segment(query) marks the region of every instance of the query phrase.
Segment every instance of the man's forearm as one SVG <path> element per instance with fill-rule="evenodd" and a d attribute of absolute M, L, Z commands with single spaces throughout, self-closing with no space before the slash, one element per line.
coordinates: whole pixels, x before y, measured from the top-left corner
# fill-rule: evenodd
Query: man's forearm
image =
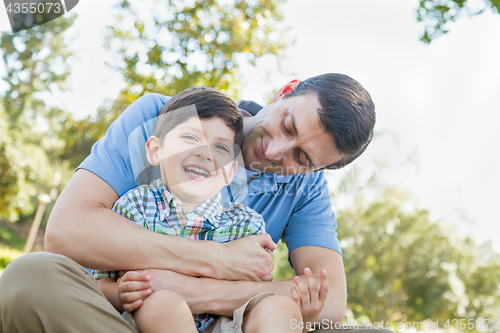
<path fill-rule="evenodd" d="M 265 234 L 251 236 L 223 244 L 218 242 L 187 239 L 181 237 L 164 235 L 150 231 L 128 220 L 110 209 L 119 197 L 110 186 L 96 175 L 86 170 L 79 170 L 75 174 L 58 199 L 49 219 L 46 231 L 45 245 L 47 251 L 65 255 L 85 267 L 103 270 L 130 270 L 154 268 L 169 270 L 192 276 L 203 276 L 231 280 L 260 280 L 269 275 L 273 268 L 271 255 L 263 248 L 272 249 L 276 248 L 269 235 Z"/>
<path fill-rule="evenodd" d="M 169 277 L 167 282 L 159 288 L 163 288 L 173 290 L 181 294 L 188 303 L 193 313 L 210 313 L 225 316 L 232 316 L 234 310 L 238 308 L 254 296 L 263 292 L 273 292 L 280 295 L 291 297 L 291 289 L 295 284 L 292 279 L 270 282 L 236 281 L 218 280 L 207 278 L 180 277 L 176 276 L 174 277 Z M 330 286 L 330 291 L 331 295 L 327 299 L 318 320 L 326 319 L 329 321 L 342 322 L 345 310 L 345 303 L 342 298 L 338 298 L 334 296 L 337 288 L 342 290 L 343 286 Z M 306 284 L 306 279 L 304 275 L 299 275 L 303 280 Z M 319 281 L 319 274 L 316 275 L 317 281 Z"/>
<path fill-rule="evenodd" d="M 96 208 L 86 210 L 85 214 L 65 215 L 64 227 L 53 231 L 48 227 L 46 239 L 46 251 L 62 254 L 69 257 L 85 267 L 103 270 L 131 270 L 149 268 L 170 269 L 184 274 L 199 276 L 213 276 L 213 268 L 202 259 L 202 253 L 210 253 L 209 248 L 218 244 L 206 241 L 202 242 L 189 240 L 179 237 L 158 234 L 139 226 L 107 208 Z M 71 220 L 75 222 L 82 216 L 86 216 L 85 221 L 80 221 L 86 225 L 79 227 L 72 227 L 69 222 Z M 53 225 L 59 223 L 52 220 Z M 192 254 L 200 254 L 194 258 Z"/>
<path fill-rule="evenodd" d="M 273 292 L 277 294 L 291 296 L 286 291 L 290 281 L 257 282 L 251 281 L 235 281 L 219 280 L 208 278 L 199 278 L 195 288 L 190 289 L 193 291 L 197 289 L 197 292 L 189 293 L 187 300 L 185 292 L 188 291 L 183 289 L 180 293 L 187 301 L 193 313 L 210 313 L 228 317 L 232 317 L 234 311 L 254 296 L 263 292 Z"/>
<path fill-rule="evenodd" d="M 178 237 L 158 234 L 139 226 L 114 212 L 110 208 L 118 197 L 112 188 L 98 177 L 85 170 L 78 170 L 59 198 L 52 212 L 47 226 L 45 243 L 47 251 L 62 254 L 74 260 L 85 267 L 106 270 L 128 270 L 150 268 L 169 269 L 190 275 L 205 276 L 215 276 L 214 267 L 210 265 L 208 255 L 216 251 L 208 251 L 213 248 L 222 246 L 214 242 L 189 240 Z"/>

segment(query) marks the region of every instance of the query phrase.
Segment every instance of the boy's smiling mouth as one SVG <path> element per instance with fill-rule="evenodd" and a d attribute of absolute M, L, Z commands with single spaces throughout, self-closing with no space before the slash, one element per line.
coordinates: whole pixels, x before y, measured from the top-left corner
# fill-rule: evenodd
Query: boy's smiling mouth
<path fill-rule="evenodd" d="M 188 165 L 190 166 L 184 166 L 183 169 L 185 171 L 189 178 L 196 180 L 205 180 L 213 176 L 208 172 L 208 170 L 200 166 Z"/>

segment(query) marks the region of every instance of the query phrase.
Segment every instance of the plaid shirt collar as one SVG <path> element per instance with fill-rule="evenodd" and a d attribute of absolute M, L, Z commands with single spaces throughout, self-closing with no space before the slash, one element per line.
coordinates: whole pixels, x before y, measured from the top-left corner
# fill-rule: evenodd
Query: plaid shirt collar
<path fill-rule="evenodd" d="M 215 196 L 204 202 L 196 208 L 183 214 L 187 216 L 193 214 L 196 216 L 202 216 L 215 226 L 218 227 L 220 223 L 220 216 L 227 210 L 234 209 L 234 204 L 231 204 L 230 207 L 225 208 L 222 204 L 222 199 L 219 192 Z M 159 212 L 161 220 L 165 220 L 172 213 L 179 214 L 182 207 L 181 201 L 176 197 L 170 193 L 160 178 L 150 183 L 151 190 L 156 192 L 164 199 L 164 205 L 158 205 Z"/>

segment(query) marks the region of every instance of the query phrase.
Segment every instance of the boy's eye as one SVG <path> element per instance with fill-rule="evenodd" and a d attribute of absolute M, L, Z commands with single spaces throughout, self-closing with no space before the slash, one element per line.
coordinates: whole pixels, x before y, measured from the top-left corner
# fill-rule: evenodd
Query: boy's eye
<path fill-rule="evenodd" d="M 195 141 L 199 141 L 198 140 L 194 135 L 185 135 L 181 137 L 184 138 Z"/>
<path fill-rule="evenodd" d="M 224 145 L 220 144 L 218 144 L 214 145 L 215 148 L 221 150 L 222 150 L 229 153 L 230 151 L 228 147 Z"/>

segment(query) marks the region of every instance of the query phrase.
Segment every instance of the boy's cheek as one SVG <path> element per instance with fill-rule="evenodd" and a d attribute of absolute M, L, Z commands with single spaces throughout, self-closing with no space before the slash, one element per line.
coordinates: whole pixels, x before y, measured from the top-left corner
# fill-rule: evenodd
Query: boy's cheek
<path fill-rule="evenodd" d="M 163 162 L 171 164 L 174 165 L 178 165 L 180 161 L 181 161 L 188 157 L 190 153 L 185 150 L 187 149 L 182 149 L 182 147 L 177 146 L 173 144 L 172 145 L 168 147 L 170 148 L 169 150 L 165 149 L 160 155 Z"/>

